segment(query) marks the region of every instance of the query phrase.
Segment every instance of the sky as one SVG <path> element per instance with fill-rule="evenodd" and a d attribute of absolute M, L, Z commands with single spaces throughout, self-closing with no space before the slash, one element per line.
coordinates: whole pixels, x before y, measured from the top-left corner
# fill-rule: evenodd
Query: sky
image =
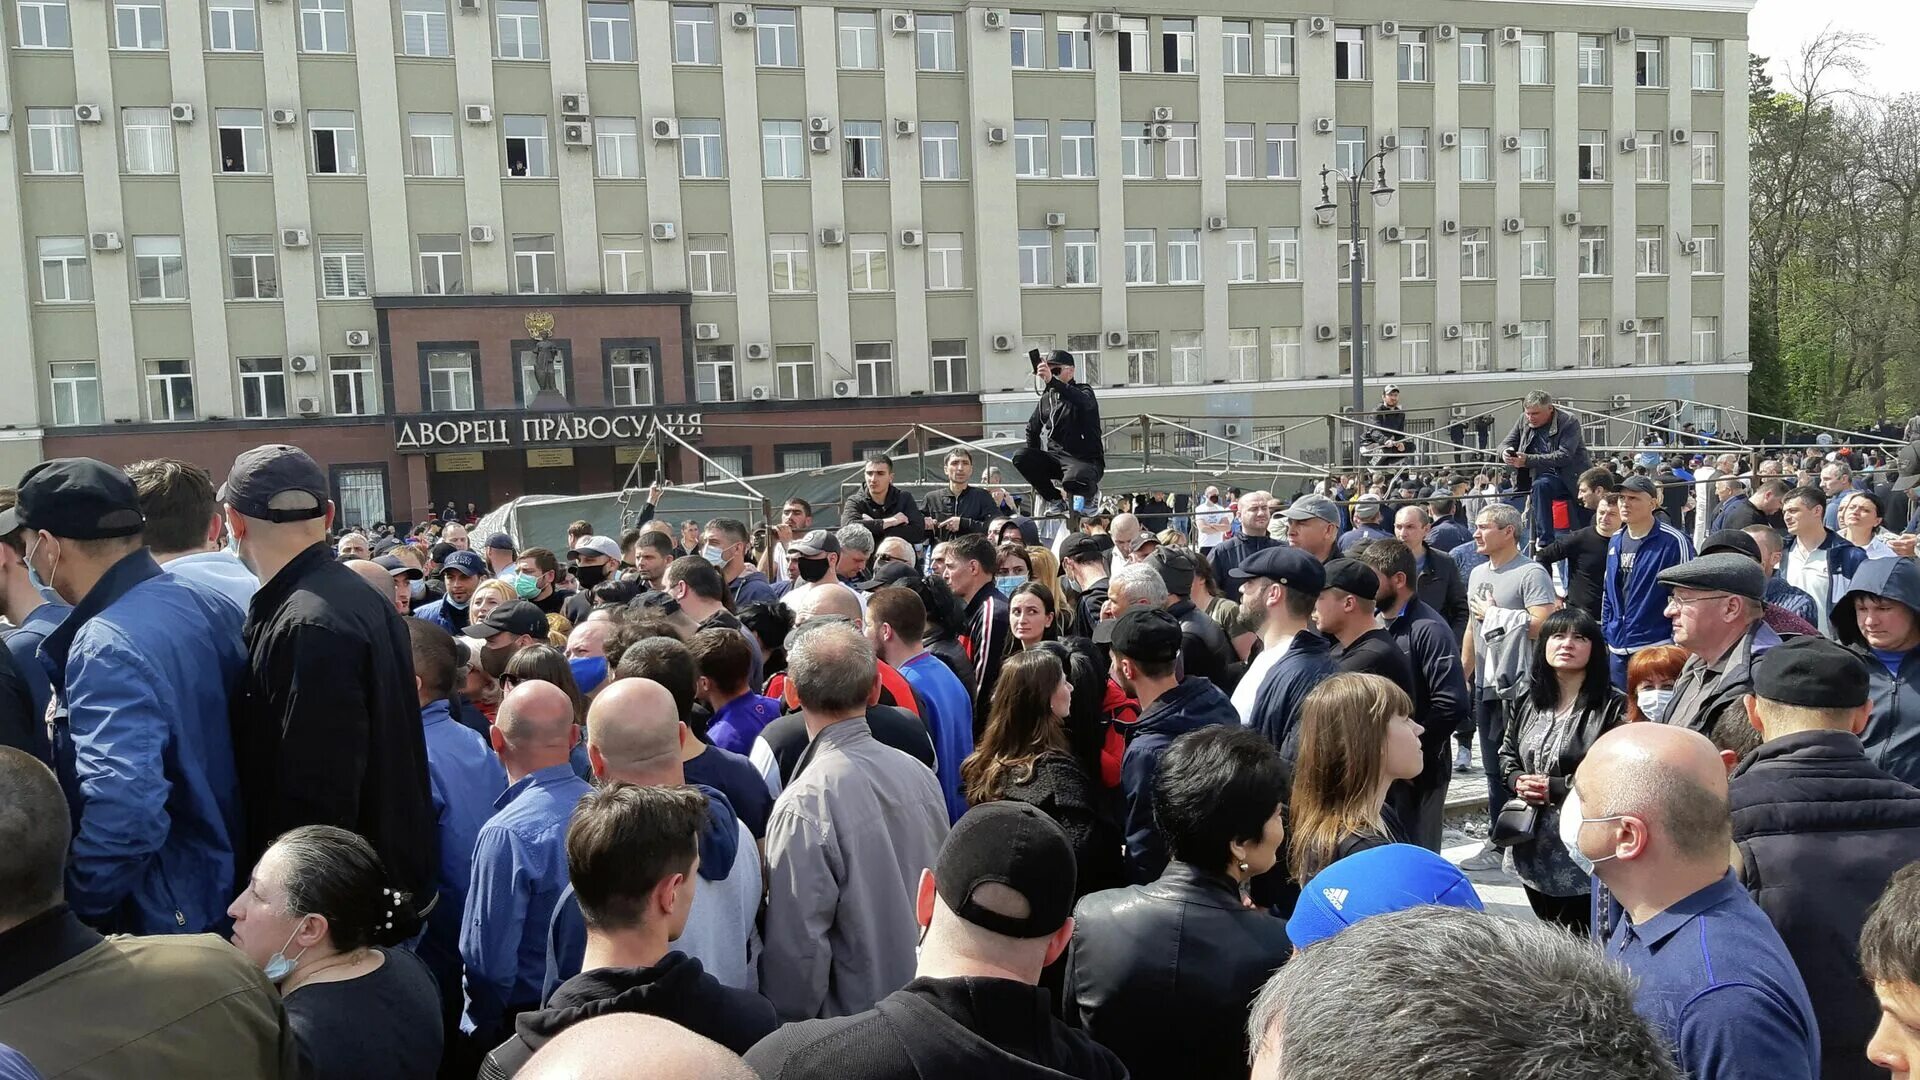
<path fill-rule="evenodd" d="M 1920 3 L 1915 0 L 1759 0 L 1749 18 L 1750 48 L 1754 53 L 1769 57 L 1776 83 L 1783 82 L 1785 61 L 1797 55 L 1801 47 L 1827 28 L 1868 33 L 1878 40 L 1862 55 L 1867 69 L 1862 89 L 1885 95 L 1920 91 L 1920 63 L 1915 63 L 1912 44 L 1920 33 Z"/>

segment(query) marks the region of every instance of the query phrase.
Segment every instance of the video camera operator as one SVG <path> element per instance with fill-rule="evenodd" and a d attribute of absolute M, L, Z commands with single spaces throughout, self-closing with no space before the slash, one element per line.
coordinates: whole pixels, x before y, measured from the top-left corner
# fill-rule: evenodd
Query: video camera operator
<path fill-rule="evenodd" d="M 1074 380 L 1076 360 L 1070 352 L 1058 349 L 1047 359 L 1036 349 L 1029 352 L 1035 376 L 1046 380 L 1040 398 L 1027 424 L 1026 446 L 1013 455 L 1013 464 L 1043 501 L 1035 516 L 1044 518 L 1071 510 L 1076 513 L 1092 512 L 1105 466 L 1098 406 L 1093 389 Z"/>

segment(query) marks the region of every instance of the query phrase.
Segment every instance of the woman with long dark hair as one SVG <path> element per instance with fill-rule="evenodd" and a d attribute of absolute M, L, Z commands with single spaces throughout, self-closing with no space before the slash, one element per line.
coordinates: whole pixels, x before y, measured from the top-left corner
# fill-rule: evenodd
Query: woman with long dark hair
<path fill-rule="evenodd" d="M 1406 829 L 1384 803 L 1392 782 L 1417 778 L 1424 765 L 1419 738 L 1423 728 L 1412 719 L 1413 703 L 1405 691 L 1383 676 L 1347 672 L 1324 680 L 1308 694 L 1301 706 L 1299 753 L 1292 786 L 1289 868 L 1295 882 L 1303 884 L 1327 866 L 1353 852 L 1391 843 L 1410 842 Z"/>
<path fill-rule="evenodd" d="M 1506 733 L 1499 751 L 1500 769 L 1514 795 L 1536 809 L 1532 834 L 1507 849 L 1508 870 L 1521 880 L 1532 909 L 1539 916 L 1584 936 L 1590 925 L 1590 876 L 1577 866 L 1559 838 L 1559 815 L 1571 778 L 1593 742 L 1606 731 L 1624 722 L 1627 697 L 1612 685 L 1602 629 L 1590 614 L 1574 607 L 1553 612 L 1542 625 L 1534 646 L 1526 695 L 1507 703 Z"/>
<path fill-rule="evenodd" d="M 1056 600 L 1050 589 L 1038 582 L 1028 581 L 1013 589 L 1009 596 L 1010 649 L 1016 652 L 1030 648 L 1041 642 L 1057 638 L 1056 619 Z"/>

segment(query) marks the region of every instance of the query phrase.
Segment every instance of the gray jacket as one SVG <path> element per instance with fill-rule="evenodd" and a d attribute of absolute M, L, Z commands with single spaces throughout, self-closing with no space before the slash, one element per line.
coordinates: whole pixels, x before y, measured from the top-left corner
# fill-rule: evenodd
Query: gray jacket
<path fill-rule="evenodd" d="M 816 737 L 811 760 L 775 802 L 765 835 L 768 892 L 760 986 L 784 1021 L 843 1016 L 867 1010 L 914 978 L 919 930 L 915 916 L 915 898 L 921 870 L 933 867 L 949 827 L 945 801 L 935 775 L 917 759 L 876 741 L 865 718 L 832 723 Z"/>

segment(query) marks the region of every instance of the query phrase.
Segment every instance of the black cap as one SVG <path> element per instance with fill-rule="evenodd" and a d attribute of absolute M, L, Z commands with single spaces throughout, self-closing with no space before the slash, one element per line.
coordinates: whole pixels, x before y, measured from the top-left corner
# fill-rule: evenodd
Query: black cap
<path fill-rule="evenodd" d="M 1060 552 L 1062 559 L 1074 559 L 1079 560 L 1111 551 L 1114 545 L 1111 537 L 1105 534 L 1078 534 L 1068 539 L 1063 545 Z"/>
<path fill-rule="evenodd" d="M 397 557 L 389 554 L 380 556 L 372 561 L 388 571 L 391 576 L 403 576 L 411 580 L 420 580 L 423 576 L 422 571 Z"/>
<path fill-rule="evenodd" d="M 65 458 L 46 461 L 29 469 L 21 478 L 16 505 L 0 512 L 0 535 L 11 535 L 22 528 L 46 531 L 57 537 L 81 540 L 104 539 L 136 535 L 144 529 L 144 518 L 133 482 L 122 470 L 92 458 Z"/>
<path fill-rule="evenodd" d="M 870 592 L 892 585 L 905 585 L 917 580 L 921 576 L 911 564 L 900 562 L 888 562 L 874 569 L 868 579 L 854 586 L 858 591 Z"/>
<path fill-rule="evenodd" d="M 1819 636 L 1803 635 L 1789 638 L 1758 656 L 1753 663 L 1753 691 L 1757 697 L 1783 704 L 1824 709 L 1858 708 L 1869 700 L 1869 672 L 1861 660 L 1846 648 Z"/>
<path fill-rule="evenodd" d="M 1162 608 L 1137 607 L 1128 610 L 1115 620 L 1110 633 L 1112 653 L 1145 663 L 1170 663 L 1178 656 L 1181 646 L 1181 628 L 1178 620 Z"/>
<path fill-rule="evenodd" d="M 519 636 L 524 635 L 544 640 L 548 629 L 547 619 L 537 606 L 528 601 L 517 600 L 500 604 L 481 622 L 465 626 L 462 631 L 465 636 L 483 640 L 503 632 Z"/>
<path fill-rule="evenodd" d="M 513 538 L 505 532 L 495 532 L 487 537 L 484 547 L 512 552 L 517 551 Z"/>
<path fill-rule="evenodd" d="M 1712 532 L 1699 550 L 1699 555 L 1729 552 L 1744 555 L 1758 562 L 1762 556 L 1757 541 L 1750 535 L 1740 529 L 1723 529 Z"/>
<path fill-rule="evenodd" d="M 1643 494 L 1658 499 L 1660 494 L 1657 485 L 1649 477 L 1634 475 L 1626 478 L 1620 482 L 1619 490 L 1623 492 L 1631 491 Z"/>
<path fill-rule="evenodd" d="M 1196 570 L 1191 557 L 1187 553 L 1177 549 L 1161 546 L 1145 561 L 1158 573 L 1169 593 L 1183 597 L 1190 595 Z"/>
<path fill-rule="evenodd" d="M 323 517 L 327 513 L 329 486 L 326 474 L 314 459 L 301 449 L 287 444 L 267 444 L 246 451 L 237 456 L 227 479 L 218 492 L 218 499 L 246 517 L 273 522 L 303 521 Z"/>
<path fill-rule="evenodd" d="M 1376 599 L 1379 589 L 1379 576 L 1371 566 L 1353 559 L 1339 558 L 1325 564 L 1325 589 L 1338 589 L 1368 600 Z"/>
<path fill-rule="evenodd" d="M 440 542 L 432 545 L 429 550 L 429 560 L 437 564 L 444 565 L 448 557 L 456 551 L 460 550 L 450 543 Z"/>
<path fill-rule="evenodd" d="M 1660 585 L 1724 592 L 1751 600 L 1756 603 L 1764 603 L 1766 576 L 1756 559 L 1727 551 L 1700 556 L 1660 572 L 1656 580 Z"/>
<path fill-rule="evenodd" d="M 629 609 L 639 609 L 658 610 L 663 616 L 671 617 L 680 613 L 680 606 L 677 600 L 669 593 L 663 590 L 648 590 L 637 595 L 628 603 Z"/>
<path fill-rule="evenodd" d="M 401 545 L 402 541 L 392 536 L 384 536 L 373 541 L 370 547 L 371 554 L 377 557 L 389 553 Z"/>
<path fill-rule="evenodd" d="M 1228 571 L 1228 577 L 1241 580 L 1263 577 L 1301 593 L 1316 595 L 1326 587 L 1326 577 L 1324 565 L 1303 550 L 1289 546 L 1276 545 L 1256 552 Z"/>
<path fill-rule="evenodd" d="M 1007 937 L 1030 940 L 1048 936 L 1059 930 L 1073 913 L 1076 871 L 1072 847 L 1061 827 L 1042 811 L 1027 803 L 1003 800 L 984 803 L 967 811 L 953 827 L 942 846 L 934 870 L 937 891 L 945 906 L 966 922 Z M 988 884 L 1002 885 L 1025 900 L 1026 915 L 1014 916 L 993 910 L 974 899 L 979 889 Z"/>

